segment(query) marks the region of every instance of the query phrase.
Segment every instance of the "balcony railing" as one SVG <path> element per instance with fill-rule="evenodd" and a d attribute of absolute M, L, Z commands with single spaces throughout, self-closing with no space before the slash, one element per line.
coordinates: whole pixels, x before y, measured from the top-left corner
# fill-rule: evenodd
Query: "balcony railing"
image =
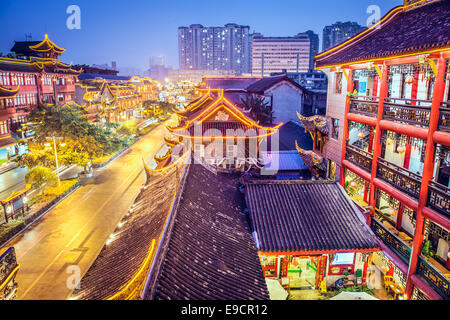
<path fill-rule="evenodd" d="M 373 158 L 372 154 L 369 153 L 363 150 L 350 145 L 347 145 L 346 152 L 346 159 L 361 168 L 366 170 L 367 171 L 371 172 Z"/>
<path fill-rule="evenodd" d="M 427 206 L 444 215 L 450 218 L 450 188 L 433 181 L 430 181 L 429 186 Z"/>
<path fill-rule="evenodd" d="M 417 199 L 419 198 L 421 182 L 421 178 L 420 176 L 409 171 L 394 164 L 383 159 L 379 158 L 378 162 L 377 171 L 377 177 L 385 181 L 394 186 L 398 189 L 412 196 Z"/>
<path fill-rule="evenodd" d="M 408 265 L 411 253 L 411 248 L 407 245 L 397 236 L 389 230 L 379 221 L 373 217 L 371 219 L 371 228 L 375 235 L 386 245 L 394 252 Z"/>
<path fill-rule="evenodd" d="M 352 98 L 350 101 L 350 112 L 364 115 L 372 117 L 376 117 L 377 116 L 378 104 L 378 97 L 369 97 L 357 96 L 359 97 Z"/>
<path fill-rule="evenodd" d="M 418 258 L 417 270 L 416 272 L 426 280 L 435 291 L 445 299 L 448 300 L 450 299 L 450 279 L 443 274 L 438 270 L 432 264 L 427 262 L 421 255 Z"/>
<path fill-rule="evenodd" d="M 439 125 L 438 130 L 443 131 L 450 132 L 450 102 L 443 102 L 441 103 L 442 107 L 440 108 L 439 119 Z"/>
<path fill-rule="evenodd" d="M 430 115 L 431 111 L 431 101 L 423 100 L 404 99 L 394 98 L 385 98 L 383 110 L 383 119 L 414 125 L 425 127 L 429 126 Z"/>

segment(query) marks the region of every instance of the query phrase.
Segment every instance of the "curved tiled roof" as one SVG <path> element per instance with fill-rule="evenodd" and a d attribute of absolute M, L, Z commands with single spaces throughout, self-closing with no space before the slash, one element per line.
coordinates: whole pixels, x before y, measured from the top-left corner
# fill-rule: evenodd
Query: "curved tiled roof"
<path fill-rule="evenodd" d="M 179 173 L 174 166 L 166 175 L 150 177 L 147 185 L 138 196 L 129 215 L 125 216 L 120 222 L 124 224 L 113 232 L 116 236 L 110 244 L 104 246 L 98 257 L 81 280 L 81 289 L 73 292 L 72 297 L 85 300 L 98 300 L 107 298 L 116 293 L 128 283 L 142 266 L 150 250 L 153 239 L 158 239 L 163 227 L 178 185 L 178 177 L 182 169 L 178 167 Z M 135 285 L 140 287 L 144 284 L 146 272 L 143 276 Z M 138 289 L 137 295 L 141 294 Z"/>
<path fill-rule="evenodd" d="M 245 216 L 242 212 L 243 197 L 238 188 L 239 175 L 226 175 L 214 173 L 200 164 L 191 164 L 189 170 L 181 198 L 173 219 L 173 227 L 168 236 L 164 250 L 158 258 L 162 262 L 158 270 L 149 276 L 155 281 L 146 294 L 146 299 L 165 300 L 233 300 L 268 299 L 269 297 L 256 249 L 250 233 Z"/>
<path fill-rule="evenodd" d="M 16 89 L 9 89 L 2 86 L 0 86 L 0 99 L 10 98 L 13 97 L 19 92 L 20 86 L 17 86 Z"/>
<path fill-rule="evenodd" d="M 327 51 L 316 56 L 316 68 L 323 68 L 337 65 L 350 64 L 367 60 L 388 58 L 399 55 L 419 53 L 441 48 L 450 48 L 450 1 L 442 0 L 405 11 L 400 7 L 395 8 L 388 13 L 379 27 L 373 27 L 361 33 L 350 40 L 346 44 L 337 46 Z"/>
<path fill-rule="evenodd" d="M 250 181 L 246 186 L 246 201 L 248 205 L 251 228 L 256 233 L 259 244 L 258 250 L 264 252 L 322 251 L 327 252 L 369 250 L 377 250 L 379 246 L 371 230 L 359 217 L 360 213 L 342 188 L 337 182 L 325 181 Z"/>

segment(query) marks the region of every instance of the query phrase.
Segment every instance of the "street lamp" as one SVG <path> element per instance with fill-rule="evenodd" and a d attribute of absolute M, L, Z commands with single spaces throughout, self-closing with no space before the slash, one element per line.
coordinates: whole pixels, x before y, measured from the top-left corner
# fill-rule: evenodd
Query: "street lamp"
<path fill-rule="evenodd" d="M 57 154 L 56 144 L 56 140 L 61 140 L 64 138 L 62 137 L 55 137 L 54 135 L 50 137 L 46 137 L 47 140 L 53 140 L 54 150 L 55 155 L 56 169 L 59 169 L 59 164 Z M 50 143 L 46 143 L 44 144 L 46 147 L 50 147 Z M 59 144 L 62 146 L 65 146 L 65 144 L 63 143 Z"/>

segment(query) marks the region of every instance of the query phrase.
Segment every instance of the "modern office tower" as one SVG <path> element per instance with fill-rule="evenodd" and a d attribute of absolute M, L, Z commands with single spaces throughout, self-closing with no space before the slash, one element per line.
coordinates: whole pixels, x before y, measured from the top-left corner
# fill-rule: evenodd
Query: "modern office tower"
<path fill-rule="evenodd" d="M 311 57 L 311 50 L 310 35 L 306 33 L 300 33 L 293 37 L 265 37 L 260 34 L 252 34 L 251 57 L 252 75 L 257 76 L 270 76 L 271 73 L 283 72 L 306 72 L 310 69 Z"/>
<path fill-rule="evenodd" d="M 249 41 L 249 26 L 243 26 L 235 24 L 227 24 L 223 27 L 205 27 L 199 24 L 194 24 L 188 27 L 178 27 L 179 53 L 179 69 L 226 70 L 235 70 L 237 74 L 241 74 L 250 72 Z"/>
<path fill-rule="evenodd" d="M 305 32 L 309 37 L 310 43 L 310 60 L 309 69 L 314 69 L 314 58 L 319 52 L 319 35 L 315 33 L 311 30 L 309 30 Z"/>
<path fill-rule="evenodd" d="M 165 66 L 165 57 L 163 55 L 160 55 L 156 56 L 151 56 L 149 60 L 149 65 L 151 69 L 154 66 Z"/>
<path fill-rule="evenodd" d="M 347 40 L 366 29 L 366 27 L 360 25 L 355 22 L 347 22 L 343 23 L 341 22 L 337 22 L 334 24 L 329 26 L 325 26 L 323 30 L 322 51 L 325 51 L 332 47 L 333 47 Z"/>

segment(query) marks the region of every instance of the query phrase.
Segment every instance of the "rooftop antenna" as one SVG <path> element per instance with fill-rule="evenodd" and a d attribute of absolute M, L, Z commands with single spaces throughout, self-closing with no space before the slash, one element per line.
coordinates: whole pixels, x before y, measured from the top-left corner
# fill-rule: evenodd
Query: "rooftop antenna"
<path fill-rule="evenodd" d="M 25 34 L 25 41 L 27 42 L 32 40 L 32 35 L 30 32 L 29 34 Z"/>

